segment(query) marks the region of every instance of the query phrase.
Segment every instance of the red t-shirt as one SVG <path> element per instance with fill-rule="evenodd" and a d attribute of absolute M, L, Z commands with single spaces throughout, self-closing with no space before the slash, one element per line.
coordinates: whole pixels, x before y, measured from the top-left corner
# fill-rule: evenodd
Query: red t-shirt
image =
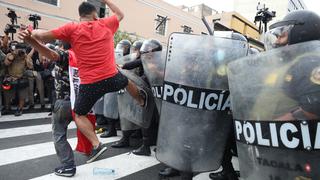
<path fill-rule="evenodd" d="M 118 72 L 115 61 L 114 54 L 114 35 L 117 30 L 119 26 L 119 22 L 116 16 L 101 19 L 94 21 L 75 23 L 69 23 L 63 26 L 51 31 L 56 38 L 70 43 L 74 52 L 75 52 L 77 58 L 77 62 L 79 70 L 79 75 L 81 80 L 81 84 L 89 84 L 97 82 L 114 76 Z"/>

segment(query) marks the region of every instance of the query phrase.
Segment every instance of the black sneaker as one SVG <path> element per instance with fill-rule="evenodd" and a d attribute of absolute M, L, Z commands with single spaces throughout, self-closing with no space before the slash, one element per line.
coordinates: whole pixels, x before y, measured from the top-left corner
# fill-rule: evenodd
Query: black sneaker
<path fill-rule="evenodd" d="M 55 168 L 54 173 L 56 173 L 54 174 L 58 176 L 69 177 L 73 177 L 75 175 L 76 171 L 76 166 L 63 166 L 61 167 Z"/>
<path fill-rule="evenodd" d="M 93 148 L 88 160 L 87 159 L 87 163 L 90 163 L 96 160 L 101 154 L 107 150 L 107 146 L 104 144 L 100 143 L 98 147 L 97 148 Z"/>
<path fill-rule="evenodd" d="M 14 115 L 15 116 L 21 116 L 22 114 L 22 109 L 17 109 Z"/>

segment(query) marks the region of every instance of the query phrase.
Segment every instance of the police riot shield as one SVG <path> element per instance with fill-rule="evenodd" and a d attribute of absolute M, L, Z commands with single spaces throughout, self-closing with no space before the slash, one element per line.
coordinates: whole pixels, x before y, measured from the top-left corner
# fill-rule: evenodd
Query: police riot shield
<path fill-rule="evenodd" d="M 161 99 L 162 96 L 164 73 L 165 62 L 167 50 L 163 49 L 162 51 L 152 52 L 146 53 L 141 55 L 142 65 L 143 63 L 144 72 L 151 86 L 152 91 L 155 101 L 158 112 L 160 112 L 161 104 L 162 100 Z"/>
<path fill-rule="evenodd" d="M 320 41 L 313 41 L 311 42 L 301 43 L 276 49 L 254 56 L 238 60 L 229 64 L 229 80 L 234 121 L 241 176 L 247 180 L 312 180 L 320 178 L 320 75 Z"/>
<path fill-rule="evenodd" d="M 145 107 L 141 107 L 137 102 L 129 93 L 124 90 L 119 92 L 118 99 L 118 105 L 120 117 L 121 119 L 130 121 L 139 126 L 144 128 L 148 128 L 150 126 L 151 120 L 155 105 L 151 90 L 147 82 L 143 79 L 134 73 L 134 71 L 119 69 L 120 72 L 136 85 L 136 86 L 147 94 L 146 102 L 147 106 Z M 122 65 L 127 62 L 129 62 L 136 59 L 136 58 L 135 54 L 132 54 L 125 56 L 116 62 L 119 63 L 123 63 Z"/>
<path fill-rule="evenodd" d="M 118 106 L 117 95 L 118 97 L 118 92 L 114 92 L 112 93 L 108 93 L 104 95 L 104 103 L 103 107 L 104 107 L 103 111 L 103 115 L 108 118 L 114 119 L 118 119 L 119 113 Z"/>
<path fill-rule="evenodd" d="M 104 99 L 102 96 L 95 104 L 93 108 L 94 112 L 94 114 L 103 115 L 104 107 Z"/>
<path fill-rule="evenodd" d="M 239 41 L 226 38 L 221 38 L 210 36 L 200 36 L 175 33 L 170 36 L 166 61 L 163 91 L 163 98 L 161 110 L 157 151 L 156 155 L 157 159 L 165 164 L 181 171 L 192 172 L 201 172 L 219 169 L 229 132 L 232 130 L 232 118 L 230 110 L 230 102 L 227 77 L 227 63 L 241 57 L 245 56 L 249 47 L 245 41 Z"/>
<path fill-rule="evenodd" d="M 103 100 L 103 104 L 99 103 L 96 103 L 95 105 L 95 109 L 97 109 L 99 113 L 100 112 L 100 108 L 102 113 L 105 117 L 113 119 L 117 119 L 119 115 L 118 104 L 117 95 L 119 94 L 116 92 L 113 93 L 108 93 L 104 95 Z M 134 60 L 134 56 L 130 55 L 131 56 L 122 56 L 123 52 L 121 51 L 119 52 L 115 52 L 115 56 L 116 62 L 118 65 L 122 65 L 126 63 L 127 62 Z"/>

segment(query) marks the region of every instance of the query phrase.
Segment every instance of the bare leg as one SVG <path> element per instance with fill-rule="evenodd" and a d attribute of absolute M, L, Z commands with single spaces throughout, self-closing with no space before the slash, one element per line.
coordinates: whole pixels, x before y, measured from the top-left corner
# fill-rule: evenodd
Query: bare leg
<path fill-rule="evenodd" d="M 128 84 L 126 88 L 126 89 L 129 93 L 139 104 L 139 105 L 143 106 L 145 104 L 144 100 L 140 94 L 139 90 L 135 84 L 131 81 L 129 80 Z"/>
<path fill-rule="evenodd" d="M 86 116 L 81 116 L 76 114 L 75 119 L 76 124 L 79 129 L 88 139 L 92 144 L 95 147 L 97 147 L 99 144 L 100 143 L 95 133 L 92 125 L 89 120 Z"/>

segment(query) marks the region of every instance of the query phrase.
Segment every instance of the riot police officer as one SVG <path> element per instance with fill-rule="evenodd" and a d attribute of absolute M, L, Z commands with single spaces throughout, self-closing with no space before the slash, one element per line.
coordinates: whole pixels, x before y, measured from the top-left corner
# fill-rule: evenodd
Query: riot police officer
<path fill-rule="evenodd" d="M 139 41 L 135 41 L 131 46 L 131 42 L 125 39 L 120 41 L 116 47 L 116 53 L 121 53 L 121 58 L 118 59 L 117 62 L 118 63 L 123 60 L 125 64 L 118 64 L 118 66 L 124 69 L 129 70 L 139 67 L 139 51 L 138 51 L 142 44 L 143 43 Z M 140 127 L 131 122 L 120 117 L 120 124 L 123 136 L 120 140 L 111 145 L 111 147 L 116 148 L 125 148 L 130 146 L 130 137 L 134 135 L 135 133 L 140 131 Z M 138 76 L 141 72 L 140 71 L 136 71 Z M 137 57 L 132 57 L 135 56 Z M 125 62 L 128 61 L 130 62 Z"/>
<path fill-rule="evenodd" d="M 136 69 L 135 72 L 138 76 L 142 76 L 144 72 L 143 73 L 143 69 L 140 57 L 140 49 L 143 43 L 143 41 L 138 40 L 133 43 L 130 50 L 130 54 L 134 57 L 131 57 L 135 60 L 125 63 L 122 67 L 122 69 L 129 70 Z"/>
<path fill-rule="evenodd" d="M 133 154 L 138 155 L 149 156 L 151 155 L 150 146 L 156 144 L 156 139 L 158 128 L 159 116 L 158 112 L 155 107 L 155 110 L 152 117 L 150 125 L 148 128 L 142 128 L 143 142 L 142 146 L 132 152 Z M 162 46 L 160 42 L 156 40 L 152 39 L 151 40 L 147 40 L 143 42 L 140 49 L 140 53 L 145 53 L 162 51 Z M 139 59 L 139 68 L 143 70 L 141 59 Z M 141 78 L 148 82 L 148 81 L 147 77 L 143 74 Z M 150 83 L 149 86 L 150 88 Z"/>
<path fill-rule="evenodd" d="M 282 120 L 305 119 L 318 119 L 320 116 L 320 101 L 316 98 L 320 96 L 320 63 L 318 60 L 320 57 L 316 55 L 301 56 L 294 65 L 287 71 L 283 88 L 290 97 L 298 101 L 300 106 L 297 107 L 290 112 L 283 115 L 277 118 Z M 314 40 L 320 40 L 320 17 L 316 13 L 305 10 L 291 12 L 281 21 L 270 26 L 270 31 L 266 34 L 270 37 L 266 40 L 274 40 L 272 41 L 267 41 L 268 49 L 281 47 Z M 301 75 L 306 73 L 310 74 L 310 76 L 303 76 Z"/>
<path fill-rule="evenodd" d="M 248 180 L 291 179 L 319 179 L 320 173 L 317 169 L 319 165 L 318 145 L 317 140 L 319 138 L 320 96 L 320 17 L 316 13 L 305 10 L 300 10 L 288 13 L 283 20 L 270 26 L 270 31 L 266 33 L 266 52 L 258 56 L 252 56 L 230 63 L 228 72 L 234 120 L 241 177 Z"/>

